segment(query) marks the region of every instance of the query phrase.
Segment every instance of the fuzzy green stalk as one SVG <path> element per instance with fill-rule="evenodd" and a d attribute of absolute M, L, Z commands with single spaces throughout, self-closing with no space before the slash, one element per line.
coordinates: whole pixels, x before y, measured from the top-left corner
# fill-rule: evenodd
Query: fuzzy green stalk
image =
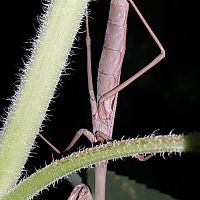
<path fill-rule="evenodd" d="M 0 198 L 0 200 L 22 200 L 30 198 L 34 196 L 51 184 L 60 179 L 67 176 L 71 173 L 84 168 L 91 166 L 100 162 L 104 160 L 110 160 L 120 158 L 122 157 L 135 156 L 139 154 L 171 153 L 192 152 L 200 152 L 200 135 L 178 135 L 156 136 L 145 138 L 132 139 L 119 141 L 98 146 L 76 153 L 74 153 L 68 157 L 64 158 L 53 163 L 38 171 L 20 183 L 15 188 L 10 191 L 4 196 Z"/>
<path fill-rule="evenodd" d="M 61 74 L 64 67 L 76 34 L 80 26 L 80 22 L 84 14 L 87 4 L 87 0 L 52 0 L 45 8 L 45 13 L 41 18 L 41 24 L 37 35 L 37 39 L 34 43 L 30 59 L 26 65 L 26 68 L 22 77 L 22 82 L 15 96 L 6 121 L 2 132 L 2 136 L 0 142 L 0 195 L 2 195 L 15 185 L 22 171 L 35 139 L 44 118 L 50 102 L 53 96 Z"/>

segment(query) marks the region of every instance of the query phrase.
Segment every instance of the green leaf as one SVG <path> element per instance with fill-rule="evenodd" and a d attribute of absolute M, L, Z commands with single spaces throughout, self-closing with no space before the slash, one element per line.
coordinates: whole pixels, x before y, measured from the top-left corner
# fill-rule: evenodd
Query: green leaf
<path fill-rule="evenodd" d="M 107 173 L 106 194 L 106 199 L 113 200 L 123 200 L 121 199 L 130 200 L 176 200 L 169 195 L 162 193 L 159 191 L 155 189 L 149 188 L 144 184 L 138 183 L 134 180 L 130 180 L 128 177 L 115 174 L 115 172 L 108 171 Z M 94 169 L 93 169 L 88 170 L 87 176 L 88 184 L 92 190 L 93 192 L 94 190 Z"/>

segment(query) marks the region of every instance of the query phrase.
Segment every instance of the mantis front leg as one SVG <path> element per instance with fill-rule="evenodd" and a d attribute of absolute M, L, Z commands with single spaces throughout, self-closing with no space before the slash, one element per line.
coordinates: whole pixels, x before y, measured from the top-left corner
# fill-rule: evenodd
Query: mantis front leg
<path fill-rule="evenodd" d="M 75 187 L 74 188 L 67 200 L 78 200 L 76 199 L 81 200 L 93 200 L 93 198 L 88 187 L 84 184 L 80 184 Z"/>

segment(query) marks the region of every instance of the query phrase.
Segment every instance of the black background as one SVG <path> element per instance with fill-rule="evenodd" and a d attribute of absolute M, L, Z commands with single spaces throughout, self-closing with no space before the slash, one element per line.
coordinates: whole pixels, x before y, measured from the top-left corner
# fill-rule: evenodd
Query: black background
<path fill-rule="evenodd" d="M 166 58 L 154 68 L 127 88 L 120 92 L 118 102 L 113 138 L 117 139 L 147 135 L 152 133 L 155 129 L 160 129 L 157 134 L 168 134 L 173 128 L 175 133 L 179 134 L 193 131 L 199 131 L 200 96 L 199 89 L 200 82 L 199 49 L 198 20 L 199 16 L 198 7 L 195 1 L 139 0 L 137 5 L 166 49 Z M 75 132 L 81 128 L 91 129 L 91 120 L 89 98 L 87 88 L 86 57 L 84 23 L 74 45 L 79 48 L 73 49 L 75 55 L 70 57 L 70 66 L 73 70 L 66 70 L 70 74 L 62 77 L 62 84 L 58 88 L 56 101 L 50 105 L 50 120 L 44 122 L 43 134 L 61 150 L 65 148 L 72 138 Z M 35 30 L 38 26 L 37 17 L 42 12 L 42 5 L 41 0 L 22 0 L 18 1 L 1 1 L 1 48 L 0 91 L 1 89 L 0 108 L 1 116 L 10 103 L 6 98 L 11 97 L 14 93 L 18 73 L 23 64 L 23 60 L 26 60 L 27 51 L 25 49 L 31 46 L 25 43 L 35 36 Z M 119 174 L 128 176 L 139 182 L 144 183 L 149 187 L 157 189 L 178 199 L 196 199 L 199 194 L 198 186 L 199 176 L 200 158 L 198 154 L 184 153 L 182 155 L 163 158 L 159 156 L 154 157 L 146 162 L 140 162 L 134 159 L 128 158 L 123 161 L 110 162 L 108 168 Z M 149 62 L 158 54 L 159 50 L 131 7 L 129 12 L 126 56 L 123 67 L 121 81 L 125 80 Z M 109 0 L 100 0 L 96 2 L 92 2 L 90 6 L 90 32 L 92 40 L 92 57 L 93 75 L 95 80 L 98 63 L 101 52 L 109 7 Z M 29 174 L 52 160 L 52 154 L 57 157 L 41 139 L 37 137 L 37 148 L 33 157 L 29 161 L 26 166 Z M 50 199 L 54 195 L 58 195 L 60 199 L 66 199 L 70 191 L 67 181 L 62 182 L 49 192 L 44 191 L 38 199 Z M 74 149 L 75 151 L 80 145 L 91 146 L 85 138 L 81 138 Z"/>

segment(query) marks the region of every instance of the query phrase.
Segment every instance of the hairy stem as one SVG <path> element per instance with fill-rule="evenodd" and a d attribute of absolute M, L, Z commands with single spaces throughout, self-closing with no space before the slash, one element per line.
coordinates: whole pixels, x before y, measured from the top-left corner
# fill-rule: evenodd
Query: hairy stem
<path fill-rule="evenodd" d="M 63 177 L 65 177 L 71 173 L 82 168 L 88 167 L 101 161 L 115 159 L 123 157 L 134 156 L 138 154 L 153 153 L 167 153 L 178 152 L 178 153 L 190 151 L 199 152 L 200 150 L 200 135 L 178 135 L 156 136 L 147 138 L 131 139 L 127 140 L 117 141 L 103 145 L 98 146 L 82 151 L 83 152 L 74 153 L 70 156 L 57 161 L 38 171 L 22 182 L 7 194 L 0 199 L 1 200 L 22 200 L 35 195 L 42 189 L 46 188 L 49 185 Z"/>
<path fill-rule="evenodd" d="M 5 122 L 0 141 L 0 197 L 16 184 L 17 179 L 18 179 L 29 154 L 46 112 L 49 104 L 53 95 L 60 76 L 64 67 L 74 39 L 77 32 L 80 26 L 80 21 L 82 18 L 87 4 L 87 0 L 52 0 L 45 8 L 45 14 L 41 18 L 41 25 L 37 35 L 37 40 L 34 42 L 33 47 L 32 54 L 25 68 L 24 73 L 21 77 L 22 81 L 14 98 L 13 99 L 7 119 Z"/>

